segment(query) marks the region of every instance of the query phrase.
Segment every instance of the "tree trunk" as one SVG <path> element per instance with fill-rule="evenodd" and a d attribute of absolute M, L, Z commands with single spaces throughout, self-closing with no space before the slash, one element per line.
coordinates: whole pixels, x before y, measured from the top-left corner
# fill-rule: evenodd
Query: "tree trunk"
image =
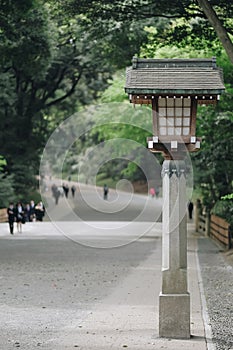
<path fill-rule="evenodd" d="M 233 64 L 233 44 L 226 30 L 222 24 L 213 8 L 208 0 L 198 0 L 199 5 L 202 9 L 211 25 L 212 25 L 216 32 L 218 37 L 222 44 L 232 64 Z"/>

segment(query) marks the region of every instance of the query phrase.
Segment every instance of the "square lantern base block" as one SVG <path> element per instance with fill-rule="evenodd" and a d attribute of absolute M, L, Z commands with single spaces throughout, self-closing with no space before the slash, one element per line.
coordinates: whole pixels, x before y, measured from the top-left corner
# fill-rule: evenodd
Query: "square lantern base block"
<path fill-rule="evenodd" d="M 189 293 L 185 294 L 160 294 L 159 301 L 159 336 L 165 338 L 188 339 L 190 338 L 190 297 Z"/>

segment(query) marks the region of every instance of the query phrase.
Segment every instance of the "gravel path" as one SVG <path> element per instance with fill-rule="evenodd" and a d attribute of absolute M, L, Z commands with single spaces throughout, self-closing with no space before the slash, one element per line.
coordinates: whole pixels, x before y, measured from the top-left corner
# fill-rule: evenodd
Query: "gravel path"
<path fill-rule="evenodd" d="M 233 350 L 233 263 L 232 254 L 222 253 L 220 248 L 213 242 L 207 238 L 200 238 L 198 243 L 199 247 L 199 258 L 204 289 L 211 326 L 212 327 L 213 339 L 217 350 Z"/>
<path fill-rule="evenodd" d="M 1 239 L 0 250 L 0 334 L 0 350 L 11 350 L 17 347 L 23 350 L 42 349 L 55 350 L 50 343 L 65 331 L 66 327 L 70 328 L 78 322 L 82 323 L 85 318 L 92 313 L 94 308 L 112 291 L 129 272 L 149 255 L 153 248 L 152 242 L 136 242 L 117 249 L 91 249 L 75 243 L 63 237 L 32 238 L 16 235 L 12 237 Z"/>

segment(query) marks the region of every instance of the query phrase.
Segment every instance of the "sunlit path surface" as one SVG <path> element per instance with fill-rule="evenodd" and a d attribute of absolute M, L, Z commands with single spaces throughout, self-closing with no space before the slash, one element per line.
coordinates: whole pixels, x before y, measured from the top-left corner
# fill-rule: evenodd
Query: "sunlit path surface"
<path fill-rule="evenodd" d="M 137 221 L 149 221 L 153 222 L 157 221 L 161 221 L 162 202 L 161 198 L 151 198 L 150 196 L 114 190 L 110 188 L 107 201 L 103 199 L 103 189 L 94 186 L 80 185 L 77 188 L 76 193 L 73 199 L 70 192 L 67 199 L 65 196 L 59 198 L 58 206 L 56 204 L 51 192 L 51 186 L 53 182 L 48 182 L 47 192 L 43 192 L 43 196 L 47 204 L 47 212 L 50 219 L 57 221 Z"/>

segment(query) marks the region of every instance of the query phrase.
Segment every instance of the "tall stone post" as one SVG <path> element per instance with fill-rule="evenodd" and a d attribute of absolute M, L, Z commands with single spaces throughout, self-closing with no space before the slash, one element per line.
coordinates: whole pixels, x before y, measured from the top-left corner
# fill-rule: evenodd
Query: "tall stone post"
<path fill-rule="evenodd" d="M 162 290 L 159 299 L 159 333 L 160 337 L 175 338 L 190 338 L 190 296 L 187 290 L 187 229 L 186 206 L 186 175 L 185 164 L 183 160 L 164 160 L 162 171 L 163 183 L 163 221 L 162 244 Z"/>

